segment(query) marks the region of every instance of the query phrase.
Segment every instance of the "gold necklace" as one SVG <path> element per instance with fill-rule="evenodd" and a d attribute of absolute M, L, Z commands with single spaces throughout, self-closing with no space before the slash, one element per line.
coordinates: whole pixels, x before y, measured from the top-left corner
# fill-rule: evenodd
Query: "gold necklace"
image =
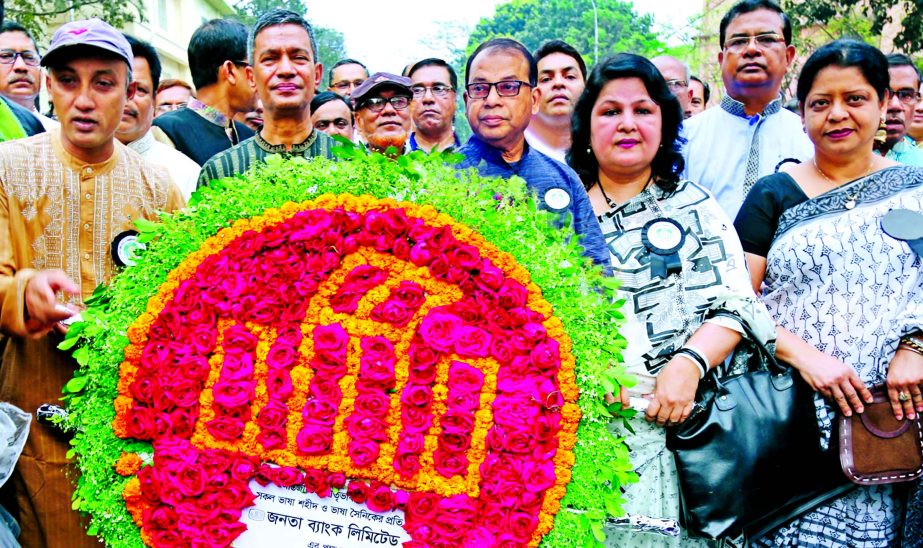
<path fill-rule="evenodd" d="M 855 188 L 853 193 L 847 194 L 845 203 L 844 205 L 847 210 L 851 210 L 855 208 L 857 204 L 857 199 L 869 180 L 866 178 L 863 182 Z M 841 183 L 836 183 L 820 169 L 816 161 L 816 156 L 812 160 L 813 166 L 818 173 L 835 188 L 843 185 Z M 866 171 L 860 178 L 864 178 L 868 176 L 871 172 L 875 162 L 875 158 L 873 157 Z"/>

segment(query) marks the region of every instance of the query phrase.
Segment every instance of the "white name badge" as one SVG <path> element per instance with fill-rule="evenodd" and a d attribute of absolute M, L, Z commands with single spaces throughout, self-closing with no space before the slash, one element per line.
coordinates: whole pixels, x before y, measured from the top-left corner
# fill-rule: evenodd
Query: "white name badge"
<path fill-rule="evenodd" d="M 232 543 L 235 548 L 261 548 L 269 546 L 297 548 L 337 548 L 401 546 L 411 539 L 403 528 L 404 512 L 399 510 L 383 513 L 372 512 L 364 504 L 360 505 L 349 499 L 344 488 L 326 498 L 321 498 L 313 493 L 307 493 L 301 485 L 287 488 L 271 484 L 264 487 L 255 481 L 250 481 L 250 488 L 257 498 L 252 506 L 243 510 L 241 522 L 247 525 L 247 530 Z"/>

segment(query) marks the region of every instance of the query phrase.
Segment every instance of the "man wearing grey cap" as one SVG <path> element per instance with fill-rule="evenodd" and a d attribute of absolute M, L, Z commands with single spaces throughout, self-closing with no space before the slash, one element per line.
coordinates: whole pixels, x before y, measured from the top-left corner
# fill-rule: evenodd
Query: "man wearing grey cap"
<path fill-rule="evenodd" d="M 321 63 L 317 62 L 315 38 L 310 24 L 298 14 L 284 9 L 272 9 L 258 18 L 251 31 L 248 41 L 249 60 L 251 65 L 246 71 L 262 102 L 264 110 L 264 124 L 254 136 L 229 149 L 217 154 L 204 164 L 197 184 L 199 188 L 214 180 L 245 172 L 254 164 L 263 161 L 269 154 L 279 154 L 285 157 L 332 157 L 331 149 L 335 142 L 325 134 L 314 130 L 311 120 L 310 104 L 323 73 Z"/>
<path fill-rule="evenodd" d="M 354 90 L 350 98 L 355 112 L 356 124 L 360 139 L 373 151 L 387 154 L 400 155 L 406 153 L 411 127 L 411 116 L 408 108 L 413 96 L 410 78 L 382 72 L 373 75 Z"/>
<path fill-rule="evenodd" d="M 113 242 L 127 236 L 137 218 L 156 220 L 158 211 L 169 211 L 185 206 L 181 193 L 168 176 L 114 139 L 127 99 L 133 94 L 131 48 L 121 33 L 98 19 L 66 23 L 56 31 L 42 63 L 48 70 L 47 87 L 61 123 L 60 129 L 25 139 L 0 144 L 0 235 L 0 305 L 0 331 L 7 336 L 0 364 L 0 399 L 30 411 L 45 403 L 56 403 L 77 366 L 70 356 L 56 349 L 65 328 L 60 322 L 74 315 L 99 284 L 108 282 L 117 266 L 110 249 Z M 87 535 L 77 512 L 71 509 L 72 484 L 68 477 L 67 441 L 45 424 L 33 422 L 28 441 L 8 486 L 22 530 L 20 541 L 24 546 L 91 546 L 99 543 Z"/>

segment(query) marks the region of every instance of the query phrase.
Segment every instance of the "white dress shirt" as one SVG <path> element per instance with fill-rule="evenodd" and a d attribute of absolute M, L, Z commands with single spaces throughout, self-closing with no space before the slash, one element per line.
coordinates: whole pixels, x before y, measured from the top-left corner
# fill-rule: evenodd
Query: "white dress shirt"
<path fill-rule="evenodd" d="M 126 145 L 148 161 L 166 168 L 175 184 L 179 187 L 184 197 L 188 201 L 192 193 L 196 188 L 196 184 L 201 168 L 198 164 L 177 150 L 157 141 L 150 130 L 144 136 L 137 140 Z"/>

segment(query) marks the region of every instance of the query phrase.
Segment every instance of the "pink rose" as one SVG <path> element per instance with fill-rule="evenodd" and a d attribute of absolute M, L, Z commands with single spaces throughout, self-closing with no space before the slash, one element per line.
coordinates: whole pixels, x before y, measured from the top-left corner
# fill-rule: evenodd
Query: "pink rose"
<path fill-rule="evenodd" d="M 151 534 L 153 543 L 155 546 L 167 548 L 178 548 L 188 546 L 188 541 L 181 536 L 179 531 L 175 528 L 167 529 L 154 529 Z"/>
<path fill-rule="evenodd" d="M 246 382 L 252 379 L 254 369 L 254 358 L 252 354 L 248 353 L 233 353 L 229 354 L 225 354 L 221 372 L 221 379 L 227 381 L 239 381 Z"/>
<path fill-rule="evenodd" d="M 248 404 L 253 396 L 253 381 L 227 381 L 219 380 L 214 386 L 212 390 L 214 401 L 218 404 L 227 407 L 235 407 L 241 405 Z"/>
<path fill-rule="evenodd" d="M 213 437 L 223 440 L 235 440 L 241 437 L 244 430 L 245 424 L 243 420 L 232 418 L 234 417 L 219 417 L 206 423 L 206 428 Z"/>
<path fill-rule="evenodd" d="M 447 478 L 459 475 L 466 475 L 469 461 L 465 454 L 460 452 L 446 451 L 437 448 L 434 454 L 434 464 L 437 472 Z"/>
<path fill-rule="evenodd" d="M 391 511 L 394 506 L 394 496 L 390 488 L 385 485 L 381 485 L 375 490 L 367 500 L 367 504 L 370 510 L 382 513 Z"/>
<path fill-rule="evenodd" d="M 493 403 L 493 411 L 495 423 L 516 428 L 528 428 L 539 415 L 540 407 L 532 400 L 531 396 L 525 394 L 505 395 L 498 394 Z"/>
<path fill-rule="evenodd" d="M 330 306 L 333 312 L 350 314 L 355 313 L 362 298 L 366 294 L 362 291 L 356 290 L 346 290 L 342 289 L 330 298 Z"/>
<path fill-rule="evenodd" d="M 403 261 L 407 261 L 410 255 L 411 245 L 406 238 L 401 237 L 395 240 L 392 247 L 392 253 L 394 256 L 396 258 Z"/>
<path fill-rule="evenodd" d="M 407 505 L 406 516 L 408 522 L 416 524 L 429 523 L 435 518 L 441 497 L 437 494 L 424 492 L 418 493 L 410 493 L 410 498 Z"/>
<path fill-rule="evenodd" d="M 494 266 L 489 260 L 483 259 L 479 268 L 479 273 L 477 277 L 477 285 L 482 288 L 492 291 L 496 291 L 502 286 L 505 276 L 501 270 Z"/>
<path fill-rule="evenodd" d="M 341 375 L 335 378 L 331 376 L 325 376 L 317 375 L 311 382 L 309 388 L 309 393 L 315 398 L 333 403 L 338 405 L 342 397 L 342 392 L 338 383 L 338 379 Z"/>
<path fill-rule="evenodd" d="M 481 371 L 465 363 L 457 361 L 453 361 L 450 366 L 449 373 L 449 378 L 450 392 L 471 393 L 476 393 L 480 392 L 483 385 L 484 376 Z"/>
<path fill-rule="evenodd" d="M 381 442 L 387 440 L 385 424 L 381 419 L 360 414 L 353 414 L 348 422 L 347 429 L 353 440 L 364 440 L 366 439 Z"/>
<path fill-rule="evenodd" d="M 542 493 L 553 486 L 555 481 L 554 462 L 550 459 L 542 462 L 526 461 L 523 465 L 523 474 L 522 478 L 527 490 L 533 493 Z"/>
<path fill-rule="evenodd" d="M 271 400 L 258 413 L 256 422 L 261 429 L 268 430 L 280 429 L 286 425 L 289 411 L 288 407 L 284 404 L 275 400 Z"/>
<path fill-rule="evenodd" d="M 403 407 L 401 411 L 401 419 L 404 433 L 421 433 L 427 431 L 431 425 L 432 421 L 432 416 L 429 409 L 416 407 Z"/>
<path fill-rule="evenodd" d="M 346 484 L 346 476 L 342 473 L 337 472 L 335 473 L 330 473 L 328 477 L 328 482 L 331 487 L 339 489 L 343 488 Z"/>
<path fill-rule="evenodd" d="M 420 455 L 415 453 L 404 453 L 398 452 L 394 460 L 394 467 L 397 472 L 404 477 L 410 478 L 417 473 L 421 468 Z"/>
<path fill-rule="evenodd" d="M 347 275 L 344 281 L 344 286 L 351 286 L 363 292 L 379 285 L 387 279 L 388 273 L 379 268 L 371 265 L 364 264 L 356 267 Z"/>
<path fill-rule="evenodd" d="M 269 369 L 267 372 L 267 391 L 270 397 L 279 400 L 287 400 L 291 395 L 293 391 L 291 376 L 288 369 Z"/>
<path fill-rule="evenodd" d="M 332 445 L 332 433 L 329 427 L 306 424 L 299 432 L 296 437 L 296 444 L 300 452 L 304 454 L 314 455 L 325 454 L 330 452 Z"/>
<path fill-rule="evenodd" d="M 432 246 L 440 252 L 444 252 L 449 250 L 456 245 L 456 240 L 453 235 L 450 228 L 446 226 L 435 228 L 431 230 L 429 237 L 429 241 Z"/>
<path fill-rule="evenodd" d="M 161 390 L 158 381 L 152 373 L 145 373 L 139 370 L 139 373 L 129 387 L 129 391 L 135 400 L 148 404 L 153 403 L 154 393 Z"/>
<path fill-rule="evenodd" d="M 142 520 L 146 529 L 170 529 L 175 528 L 178 517 L 174 509 L 167 506 L 157 506 L 145 510 Z"/>
<path fill-rule="evenodd" d="M 253 457 L 248 457 L 237 453 L 230 467 L 231 477 L 238 481 L 249 482 L 255 474 L 257 469 L 257 463 Z"/>
<path fill-rule="evenodd" d="M 417 266 L 428 266 L 434 255 L 433 252 L 426 243 L 417 243 L 410 248 L 409 257 L 410 262 Z"/>
<path fill-rule="evenodd" d="M 199 397 L 201 389 L 197 382 L 189 380 L 178 380 L 172 386 L 165 390 L 167 397 L 178 407 L 191 407 L 199 402 Z"/>
<path fill-rule="evenodd" d="M 531 431 L 523 430 L 496 425 L 490 429 L 487 438 L 487 444 L 490 450 L 497 452 L 503 451 L 520 454 L 531 453 L 535 446 L 535 440 Z"/>
<path fill-rule="evenodd" d="M 499 304 L 502 308 L 509 309 L 523 307 L 527 301 L 528 295 L 528 290 L 519 282 L 510 278 L 507 278 L 498 292 Z"/>
<path fill-rule="evenodd" d="M 473 430 L 474 420 L 473 414 L 469 411 L 460 411 L 451 409 L 440 419 L 440 424 L 444 432 L 462 434 L 468 434 Z"/>
<path fill-rule="evenodd" d="M 484 306 L 475 299 L 469 296 L 464 298 L 450 306 L 450 311 L 460 317 L 464 323 L 471 325 L 481 324 L 486 310 Z"/>
<path fill-rule="evenodd" d="M 410 433 L 402 432 L 400 436 L 399 445 L 399 451 L 401 452 L 422 453 L 425 446 L 425 436 L 421 433 Z"/>
<path fill-rule="evenodd" d="M 467 532 L 462 543 L 462 548 L 489 548 L 493 546 L 495 537 L 496 536 L 495 532 L 485 527 L 477 527 L 472 530 Z"/>
<path fill-rule="evenodd" d="M 126 431 L 131 438 L 142 440 L 147 440 L 152 439 L 154 432 L 154 419 L 150 409 L 142 406 L 135 405 L 130 408 L 126 414 Z"/>
<path fill-rule="evenodd" d="M 386 338 L 379 336 L 365 337 L 360 340 L 360 347 L 362 351 L 362 360 L 368 362 L 383 361 L 394 357 L 394 348 L 392 343 Z"/>
<path fill-rule="evenodd" d="M 370 393 L 360 394 L 355 400 L 355 406 L 356 412 L 364 415 L 376 417 L 383 417 L 390 411 L 390 401 L 387 395 L 380 392 L 372 392 Z"/>
<path fill-rule="evenodd" d="M 229 546 L 233 540 L 240 536 L 246 529 L 246 525 L 242 523 L 234 523 L 226 524 L 223 523 L 207 525 L 204 530 L 204 535 L 207 545 L 214 546 Z"/>
<path fill-rule="evenodd" d="M 416 341 L 410 343 L 409 352 L 409 357 L 412 366 L 430 366 L 435 365 L 438 360 L 439 356 L 433 349 L 426 345 Z"/>
<path fill-rule="evenodd" d="M 470 245 L 460 245 L 447 254 L 451 265 L 458 268 L 469 270 L 476 268 L 480 262 L 480 256 L 478 248 Z"/>
<path fill-rule="evenodd" d="M 172 431 L 173 435 L 183 438 L 189 438 L 193 435 L 198 417 L 198 410 L 194 411 L 190 408 L 178 408 L 170 413 L 169 421 L 172 426 Z"/>
<path fill-rule="evenodd" d="M 338 411 L 338 407 L 329 401 L 317 399 L 312 399 L 307 401 L 303 410 L 302 415 L 304 422 L 319 425 L 333 425 Z"/>
<path fill-rule="evenodd" d="M 348 443 L 348 453 L 353 463 L 358 467 L 362 468 L 374 464 L 380 454 L 380 445 L 375 441 L 367 439 L 361 440 L 354 439 Z"/>
<path fill-rule="evenodd" d="M 251 491 L 247 485 L 242 483 L 235 482 L 226 486 L 217 493 L 218 506 L 222 508 L 235 508 L 240 509 L 251 505 L 256 497 Z"/>
<path fill-rule="evenodd" d="M 409 308 L 415 310 L 422 306 L 426 299 L 423 287 L 419 283 L 411 281 L 401 281 L 397 287 L 392 290 L 392 297 L 399 301 Z"/>
<path fill-rule="evenodd" d="M 435 350 L 442 352 L 448 352 L 452 350 L 459 333 L 462 323 L 461 319 L 456 315 L 440 311 L 430 311 L 423 320 L 420 327 L 420 334 L 424 342 Z"/>
<path fill-rule="evenodd" d="M 297 468 L 284 466 L 276 469 L 276 473 L 275 480 L 278 485 L 285 487 L 290 487 L 304 483 L 303 482 L 303 475 Z"/>
<path fill-rule="evenodd" d="M 556 410 L 560 409 L 564 403 L 563 397 L 560 391 L 551 380 L 542 377 L 533 389 L 533 397 L 544 409 Z"/>
<path fill-rule="evenodd" d="M 433 256 L 429 262 L 429 269 L 431 273 L 436 279 L 443 280 L 447 279 L 449 270 L 450 268 L 447 257 L 443 254 L 437 254 L 439 253 L 433 255 Z"/>
<path fill-rule="evenodd" d="M 287 438 L 285 430 L 281 429 L 276 429 L 274 430 L 263 430 L 256 436 L 256 441 L 263 446 L 265 450 L 283 449 L 286 445 Z"/>
<path fill-rule="evenodd" d="M 514 350 L 508 339 L 504 337 L 494 336 L 491 340 L 491 344 L 489 350 L 490 355 L 500 363 L 503 364 L 509 364 L 513 359 L 515 357 Z"/>
<path fill-rule="evenodd" d="M 224 334 L 223 345 L 225 353 L 238 352 L 253 352 L 256 348 L 259 339 L 254 335 L 244 326 L 239 324 L 234 324 Z"/>
<path fill-rule="evenodd" d="M 188 463 L 180 466 L 175 477 L 176 485 L 181 493 L 187 497 L 194 497 L 202 494 L 206 480 L 204 471 L 200 465 Z"/>
<path fill-rule="evenodd" d="M 266 360 L 267 366 L 271 369 L 291 368 L 294 365 L 298 357 L 298 350 L 292 346 L 277 343 L 273 345 L 268 353 Z"/>
<path fill-rule="evenodd" d="M 428 409 L 432 401 L 432 390 L 430 386 L 419 384 L 411 384 L 405 388 L 401 396 L 401 402 L 406 405 L 424 409 Z"/>
<path fill-rule="evenodd" d="M 470 446 L 471 440 L 470 435 L 463 433 L 443 433 L 439 439 L 439 447 L 443 450 L 453 452 L 466 452 Z"/>
<path fill-rule="evenodd" d="M 557 371 L 561 364 L 561 362 L 558 342 L 553 339 L 548 339 L 532 348 L 530 355 L 533 364 L 537 367 L 539 371 L 544 372 Z"/>
<path fill-rule="evenodd" d="M 413 317 L 416 311 L 410 308 L 398 301 L 393 300 L 389 300 L 375 306 L 371 313 L 371 318 L 376 321 L 393 324 L 397 327 L 403 327 L 407 325 Z"/>

